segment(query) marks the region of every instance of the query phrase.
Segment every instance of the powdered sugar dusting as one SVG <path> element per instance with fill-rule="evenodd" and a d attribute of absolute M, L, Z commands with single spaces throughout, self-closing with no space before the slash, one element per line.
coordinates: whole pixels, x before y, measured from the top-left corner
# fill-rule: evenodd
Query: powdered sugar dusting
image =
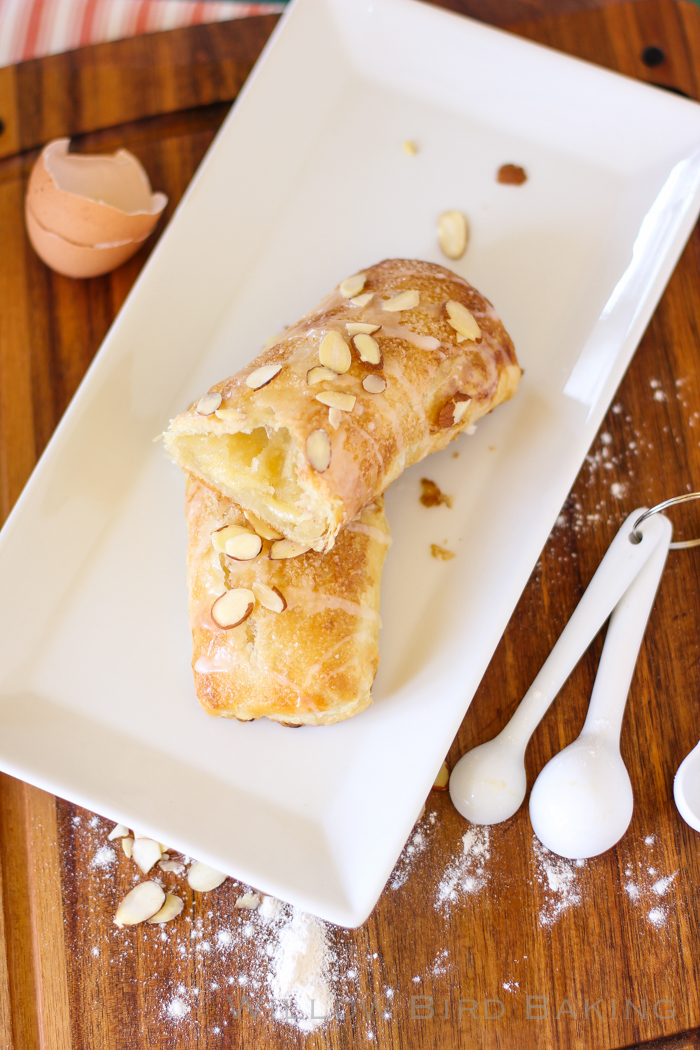
<path fill-rule="evenodd" d="M 585 866 L 584 862 L 567 860 L 552 853 L 537 840 L 533 838 L 533 846 L 538 868 L 537 878 L 544 891 L 545 901 L 538 915 L 540 924 L 546 927 L 553 925 L 567 909 L 580 903 L 581 899 L 578 881 L 578 870 Z"/>
<path fill-rule="evenodd" d="M 485 887 L 489 879 L 487 863 L 490 857 L 490 841 L 491 831 L 489 827 L 472 825 L 462 838 L 462 851 L 449 864 L 438 886 L 436 905 L 440 908 L 449 909 L 463 897 L 476 894 Z"/>

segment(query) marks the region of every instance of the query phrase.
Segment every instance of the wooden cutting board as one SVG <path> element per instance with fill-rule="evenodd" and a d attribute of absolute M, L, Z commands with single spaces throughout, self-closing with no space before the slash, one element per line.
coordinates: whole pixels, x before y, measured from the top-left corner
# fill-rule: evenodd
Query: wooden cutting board
<path fill-rule="evenodd" d="M 241 888 L 231 883 L 196 899 L 175 875 L 167 879 L 186 898 L 184 915 L 166 928 L 140 927 L 119 931 L 111 922 L 117 903 L 133 884 L 135 869 L 125 856 L 104 854 L 109 823 L 8 776 L 0 777 L 0 1048 L 68 1050 L 324 1046 L 346 1048 L 358 1042 L 413 1048 L 542 1046 L 620 1048 L 654 1040 L 678 1048 L 700 1044 L 700 978 L 694 964 L 700 945 L 696 899 L 700 876 L 700 838 L 679 819 L 672 800 L 673 771 L 700 736 L 700 592 L 697 585 L 700 552 L 671 554 L 639 661 L 623 732 L 623 753 L 632 776 L 637 804 L 631 829 L 616 849 L 578 868 L 538 852 L 525 808 L 465 859 L 462 837 L 467 828 L 444 794 L 431 793 L 420 834 L 367 923 L 359 931 L 328 931 L 339 964 L 338 987 L 348 1000 L 344 1015 L 309 1036 L 272 1019 L 268 1010 L 240 1009 L 244 989 L 254 1006 L 262 991 L 239 981 L 252 972 L 259 928 L 233 906 Z M 139 37 L 0 71 L 0 347 L 0 508 L 6 517 L 157 238 L 114 275 L 77 283 L 48 272 L 27 245 L 22 218 L 23 190 L 40 145 L 58 135 L 77 136 L 77 148 L 89 151 L 127 146 L 141 158 L 157 187 L 170 195 L 167 221 L 275 23 L 272 17 Z M 547 655 L 624 516 L 636 506 L 700 487 L 700 235 L 695 230 L 451 750 L 449 762 L 502 727 Z M 700 100 L 700 12 L 690 3 L 650 0 L 516 25 L 520 34 Z M 541 726 L 528 753 L 529 779 L 581 729 L 602 643 L 597 640 Z M 440 908 L 439 887 L 460 865 L 468 882 Z M 675 514 L 679 533 L 700 535 L 700 511 Z M 663 51 L 661 64 L 646 66 L 640 56 L 651 45 Z"/>

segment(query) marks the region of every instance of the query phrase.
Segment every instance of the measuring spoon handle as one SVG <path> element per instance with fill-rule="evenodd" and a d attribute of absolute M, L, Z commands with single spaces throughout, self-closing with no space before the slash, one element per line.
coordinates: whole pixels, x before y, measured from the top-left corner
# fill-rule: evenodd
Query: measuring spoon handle
<path fill-rule="evenodd" d="M 548 657 L 503 733 L 512 744 L 524 747 L 550 705 L 601 627 L 650 556 L 665 533 L 665 526 L 659 514 L 648 518 L 638 530 L 643 536 L 637 544 L 630 541 L 634 523 L 646 508 L 637 508 L 625 521 L 610 545 L 582 598 Z"/>
<path fill-rule="evenodd" d="M 613 610 L 594 685 L 588 712 L 582 733 L 592 733 L 618 744 L 622 720 L 639 651 L 664 567 L 672 535 L 671 521 L 661 515 L 656 515 L 662 528 L 662 535 L 645 564 Z"/>

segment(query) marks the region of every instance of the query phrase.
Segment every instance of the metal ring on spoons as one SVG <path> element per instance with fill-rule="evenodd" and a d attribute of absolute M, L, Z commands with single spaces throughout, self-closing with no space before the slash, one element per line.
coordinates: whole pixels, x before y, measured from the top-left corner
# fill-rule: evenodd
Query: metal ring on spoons
<path fill-rule="evenodd" d="M 627 517 L 602 560 L 594 576 L 545 663 L 508 724 L 496 737 L 466 753 L 453 768 L 449 783 L 450 795 L 457 810 L 473 823 L 490 825 L 500 823 L 515 814 L 524 800 L 527 787 L 524 759 L 526 749 L 532 734 L 561 688 L 601 627 L 664 535 L 666 526 L 661 518 L 651 516 L 640 530 L 640 515 L 646 515 L 646 508 L 640 508 Z M 642 542 L 632 538 L 632 531 L 641 533 Z"/>
<path fill-rule="evenodd" d="M 620 753 L 620 738 L 623 715 L 639 651 L 664 567 L 672 534 L 671 522 L 663 516 L 664 534 L 647 561 L 613 610 L 605 640 L 586 719 L 580 737 L 549 760 L 537 777 L 530 796 L 529 809 L 534 832 L 546 848 L 559 855 L 571 859 L 585 859 L 604 853 L 621 839 L 631 822 L 633 811 L 633 794 L 629 775 Z"/>

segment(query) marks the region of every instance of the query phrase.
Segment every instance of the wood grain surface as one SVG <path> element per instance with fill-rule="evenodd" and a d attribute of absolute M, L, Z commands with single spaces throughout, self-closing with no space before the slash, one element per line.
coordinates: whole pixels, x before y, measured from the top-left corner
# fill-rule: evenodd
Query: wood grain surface
<path fill-rule="evenodd" d="M 5 775 L 0 783 L 0 1050 L 62 1050 L 353 1046 L 358 1043 L 407 1048 L 623 1048 L 643 1043 L 678 1050 L 700 1045 L 700 979 L 695 962 L 700 946 L 696 900 L 700 874 L 700 838 L 679 819 L 672 801 L 672 774 L 700 735 L 699 552 L 671 554 L 638 664 L 623 731 L 623 754 L 632 775 L 636 802 L 633 824 L 618 848 L 581 866 L 559 865 L 536 848 L 526 809 L 490 833 L 487 853 L 471 870 L 473 889 L 441 909 L 435 905 L 439 885 L 461 854 L 466 825 L 443 794 L 431 793 L 413 853 L 405 852 L 373 915 L 359 931 L 327 930 L 340 963 L 336 986 L 347 1001 L 344 1016 L 307 1035 L 254 1009 L 262 995 L 258 920 L 233 908 L 240 888 L 231 881 L 209 895 L 194 895 L 176 874 L 164 878 L 185 897 L 185 912 L 164 930 L 147 926 L 118 931 L 112 921 L 117 903 L 135 882 L 135 867 L 123 856 L 104 853 L 109 822 Z M 50 137 L 71 134 L 82 151 L 130 147 L 170 199 L 166 222 L 275 23 L 270 17 L 138 38 L 0 70 L 0 244 L 0 512 L 6 517 L 158 236 L 127 264 L 110 276 L 79 283 L 49 273 L 25 241 L 22 195 L 39 146 Z M 624 516 L 634 507 L 700 486 L 700 235 L 696 228 L 450 751 L 449 762 L 501 729 L 550 650 Z M 514 27 L 524 36 L 700 99 L 700 12 L 690 3 L 648 0 L 534 20 Z M 529 782 L 548 759 L 576 736 L 583 721 L 602 644 L 596 641 L 534 737 L 527 758 Z M 700 535 L 700 512 L 692 507 L 674 516 L 679 533 Z M 665 59 L 652 69 L 640 57 L 647 46 L 660 47 Z"/>

